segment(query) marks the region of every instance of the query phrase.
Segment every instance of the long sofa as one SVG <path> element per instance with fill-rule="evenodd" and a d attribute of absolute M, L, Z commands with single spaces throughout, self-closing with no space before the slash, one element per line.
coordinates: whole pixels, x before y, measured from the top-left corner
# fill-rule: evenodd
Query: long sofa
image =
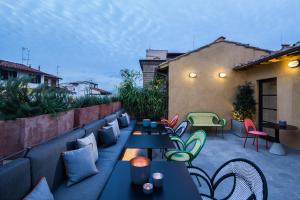
<path fill-rule="evenodd" d="M 21 199 L 30 192 L 33 187 L 37 184 L 41 177 L 45 176 L 49 186 L 56 200 L 65 199 L 78 200 L 76 199 L 94 200 L 98 199 L 116 163 L 119 159 L 122 153 L 125 144 L 135 126 L 135 121 L 132 120 L 128 127 L 121 129 L 121 134 L 116 144 L 106 148 L 101 147 L 98 135 L 98 130 L 109 122 L 113 121 L 119 115 L 124 111 L 120 110 L 115 113 L 108 116 L 103 119 L 98 120 L 86 125 L 83 127 L 66 133 L 59 137 L 30 149 L 24 158 L 19 158 L 11 162 L 0 167 L 0 200 L 8 200 Z M 76 140 L 92 133 L 94 133 L 98 144 L 99 158 L 96 164 L 99 171 L 96 175 L 89 177 L 78 183 L 69 187 L 67 187 L 65 183 L 67 179 L 64 165 L 61 154 L 64 151 L 76 149 Z"/>

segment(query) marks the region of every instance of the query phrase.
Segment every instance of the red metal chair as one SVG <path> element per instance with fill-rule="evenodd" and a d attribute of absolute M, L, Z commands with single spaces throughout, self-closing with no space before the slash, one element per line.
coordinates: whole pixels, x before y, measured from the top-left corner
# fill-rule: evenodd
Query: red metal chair
<path fill-rule="evenodd" d="M 177 113 L 171 120 L 163 119 L 161 119 L 161 123 L 165 125 L 166 126 L 170 126 L 168 127 L 174 128 L 178 121 L 179 117 L 179 116 Z"/>
<path fill-rule="evenodd" d="M 244 119 L 244 124 L 246 131 L 246 137 L 244 143 L 244 149 L 245 147 L 248 135 L 249 134 L 253 135 L 255 137 L 253 141 L 253 146 L 256 139 L 256 149 L 258 153 L 258 142 L 259 136 L 261 136 L 265 137 L 266 143 L 266 148 L 268 148 L 268 136 L 269 136 L 268 134 L 264 132 L 258 131 L 257 130 L 252 120 L 248 118 Z"/>

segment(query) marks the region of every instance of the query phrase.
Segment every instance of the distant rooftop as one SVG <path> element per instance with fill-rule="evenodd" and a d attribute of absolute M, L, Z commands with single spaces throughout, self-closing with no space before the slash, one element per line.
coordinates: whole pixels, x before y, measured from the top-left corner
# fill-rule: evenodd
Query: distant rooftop
<path fill-rule="evenodd" d="M 57 79 L 61 79 L 61 78 L 51 74 L 46 73 L 37 69 L 30 67 L 32 66 L 23 65 L 25 64 L 16 63 L 9 61 L 4 60 L 0 60 L 0 68 L 4 68 L 12 70 L 22 71 L 24 72 L 33 73 L 41 75 L 44 75 L 51 78 Z"/>

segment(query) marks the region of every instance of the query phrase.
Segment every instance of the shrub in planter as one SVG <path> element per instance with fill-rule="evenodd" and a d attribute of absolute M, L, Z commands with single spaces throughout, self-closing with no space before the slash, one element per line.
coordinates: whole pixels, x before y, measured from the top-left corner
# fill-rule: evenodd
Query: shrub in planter
<path fill-rule="evenodd" d="M 233 117 L 232 124 L 232 131 L 237 135 L 241 137 L 245 137 L 245 130 L 244 126 L 243 121 L 246 118 L 251 118 L 255 115 L 256 109 L 256 103 L 254 97 L 254 90 L 252 84 L 249 82 L 247 82 L 243 85 L 238 86 L 237 95 L 236 93 L 235 101 L 233 104 L 234 110 L 232 113 Z"/>

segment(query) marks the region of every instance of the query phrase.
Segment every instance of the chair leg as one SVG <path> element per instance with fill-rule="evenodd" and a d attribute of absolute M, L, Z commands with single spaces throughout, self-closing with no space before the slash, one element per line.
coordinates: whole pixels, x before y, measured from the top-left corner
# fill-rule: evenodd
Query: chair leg
<path fill-rule="evenodd" d="M 266 149 L 268 149 L 268 136 L 265 137 L 266 143 Z"/>
<path fill-rule="evenodd" d="M 222 128 L 222 136 L 224 140 L 224 135 L 223 126 Z"/>
<path fill-rule="evenodd" d="M 256 136 L 256 149 L 258 153 L 258 136 Z"/>
<path fill-rule="evenodd" d="M 253 140 L 253 145 L 254 145 L 256 137 L 254 137 Z"/>
<path fill-rule="evenodd" d="M 247 133 L 244 141 L 244 149 L 245 147 L 246 142 L 247 140 L 248 134 Z"/>

